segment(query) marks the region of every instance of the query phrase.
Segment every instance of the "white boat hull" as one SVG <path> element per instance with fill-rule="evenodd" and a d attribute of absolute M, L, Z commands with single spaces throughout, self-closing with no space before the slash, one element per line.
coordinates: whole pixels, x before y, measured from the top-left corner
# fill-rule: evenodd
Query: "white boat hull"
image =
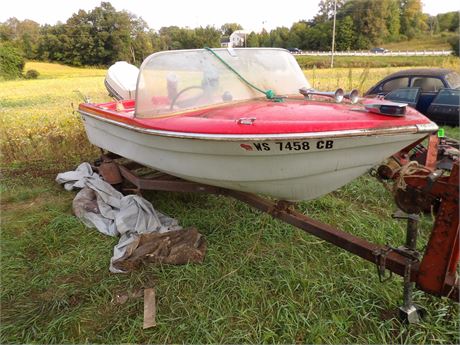
<path fill-rule="evenodd" d="M 259 136 L 245 138 L 224 136 L 219 141 L 216 136 L 196 135 L 159 134 L 107 120 L 102 120 L 96 116 L 82 113 L 89 141 L 96 146 L 160 171 L 191 181 L 247 192 L 264 194 L 280 199 L 296 201 L 313 199 L 337 189 L 363 174 L 376 164 L 417 140 L 427 135 L 426 130 L 419 132 L 415 125 L 409 130 L 389 130 L 372 133 L 360 132 L 331 132 L 329 138 L 320 133 L 287 136 L 273 135 L 264 139 Z"/>

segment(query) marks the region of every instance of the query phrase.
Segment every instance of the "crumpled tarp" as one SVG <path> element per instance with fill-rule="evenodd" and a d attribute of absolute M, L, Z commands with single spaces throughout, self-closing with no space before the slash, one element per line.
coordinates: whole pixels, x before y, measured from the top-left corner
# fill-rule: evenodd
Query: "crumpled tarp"
<path fill-rule="evenodd" d="M 121 265 L 115 267 L 114 263 L 129 257 L 139 245 L 142 234 L 161 233 L 172 231 L 183 230 L 176 220 L 155 210 L 150 202 L 137 195 L 129 195 L 125 196 L 105 181 L 96 173 L 92 169 L 90 163 L 82 163 L 76 170 L 58 174 L 56 180 L 59 184 L 63 184 L 66 190 L 81 188 L 73 202 L 73 208 L 75 215 L 79 218 L 89 227 L 94 227 L 102 233 L 112 236 L 120 236 L 119 243 L 115 246 L 109 269 L 114 273 L 123 273 L 127 271 L 120 269 Z M 189 243 L 192 247 L 198 245 L 197 243 Z"/>

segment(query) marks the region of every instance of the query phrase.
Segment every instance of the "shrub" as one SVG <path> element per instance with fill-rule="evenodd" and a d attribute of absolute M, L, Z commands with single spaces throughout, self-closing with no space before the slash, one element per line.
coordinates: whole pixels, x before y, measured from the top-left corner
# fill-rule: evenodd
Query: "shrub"
<path fill-rule="evenodd" d="M 450 40 L 449 41 L 449 42 L 451 45 L 453 52 L 453 53 L 455 56 L 459 56 L 460 53 L 459 48 L 459 42 L 460 44 L 458 37 L 455 37 Z"/>
<path fill-rule="evenodd" d="M 39 72 L 33 69 L 26 71 L 25 78 L 28 79 L 37 79 L 39 76 L 40 75 Z"/>
<path fill-rule="evenodd" d="M 14 79 L 22 76 L 23 71 L 25 63 L 24 58 L 18 50 L 12 46 L 8 44 L 0 44 L 0 78 L 7 79 Z"/>

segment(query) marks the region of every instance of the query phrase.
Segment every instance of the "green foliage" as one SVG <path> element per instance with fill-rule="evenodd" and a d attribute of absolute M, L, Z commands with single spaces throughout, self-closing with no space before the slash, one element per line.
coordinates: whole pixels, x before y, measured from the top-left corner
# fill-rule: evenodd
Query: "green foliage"
<path fill-rule="evenodd" d="M 22 76 L 22 72 L 24 68 L 25 62 L 23 57 L 19 50 L 9 44 L 0 44 L 0 78 L 7 79 L 13 79 L 18 78 Z"/>
<path fill-rule="evenodd" d="M 229 36 L 235 31 L 239 30 L 243 30 L 243 28 L 240 24 L 236 23 L 226 23 L 222 25 L 220 29 L 223 36 Z"/>
<path fill-rule="evenodd" d="M 21 21 L 13 17 L 0 24 L 0 40 L 8 42 L 22 52 L 25 58 L 48 61 L 55 61 L 76 66 L 90 65 L 97 66 L 109 65 L 118 60 L 125 60 L 138 65 L 151 53 L 162 50 L 200 48 L 204 46 L 219 47 L 221 39 L 242 28 L 239 23 L 227 23 L 218 28 L 211 26 L 205 26 L 193 29 L 175 26 L 163 27 L 158 31 L 150 29 L 145 21 L 126 11 L 118 11 L 108 2 L 102 2 L 99 6 L 89 11 L 80 10 L 72 15 L 66 22 L 53 25 L 41 25 L 30 20 Z M 452 12 L 431 16 L 423 14 L 421 0 L 337 0 L 336 50 L 349 50 L 368 49 L 374 46 L 418 39 L 429 34 L 433 36 L 438 32 L 449 34 L 458 29 L 458 12 Z M 291 28 L 277 27 L 269 32 L 264 29 L 259 33 L 251 32 L 247 37 L 247 47 L 294 47 L 306 50 L 330 50 L 332 38 L 332 22 L 335 0 L 320 0 L 318 13 L 311 22 L 302 20 L 293 24 Z"/>
<path fill-rule="evenodd" d="M 440 14 L 439 13 L 436 17 L 438 26 L 439 26 L 439 31 L 447 31 L 454 32 L 458 30 L 459 28 L 459 13 L 455 11 L 446 13 Z"/>
<path fill-rule="evenodd" d="M 350 16 L 346 16 L 344 19 L 339 21 L 337 27 L 336 46 L 336 50 L 342 51 L 351 50 L 353 46 L 354 40 L 353 20 Z"/>
<path fill-rule="evenodd" d="M 37 70 L 31 69 L 32 70 L 28 70 L 25 75 L 25 79 L 36 79 L 38 78 L 40 74 Z"/>
<path fill-rule="evenodd" d="M 25 58 L 30 59 L 38 58 L 36 52 L 40 34 L 40 25 L 34 21 L 30 20 L 19 21 L 17 18 L 10 18 L 3 23 L 0 23 L 0 41 L 7 41 L 21 51 Z"/>
<path fill-rule="evenodd" d="M 334 12 L 334 7 L 336 3 L 336 9 L 339 10 L 345 4 L 346 0 L 320 0 L 318 6 L 319 8 L 318 13 L 313 20 L 314 23 L 322 23 L 332 19 Z"/>
<path fill-rule="evenodd" d="M 422 12 L 422 4 L 421 0 L 401 0 L 401 33 L 410 39 L 425 31 L 428 27 L 425 20 L 424 16 Z"/>
<path fill-rule="evenodd" d="M 289 46 L 287 46 L 289 39 L 289 35 L 290 33 L 288 28 L 284 27 L 278 27 L 275 29 L 270 31 L 269 35 L 270 39 L 270 46 L 273 47 L 277 47 L 286 48 Z"/>
<path fill-rule="evenodd" d="M 457 37 L 453 37 L 449 42 L 451 45 L 453 52 L 453 53 L 455 56 L 459 56 L 460 54 L 459 42 L 459 38 Z"/>
<path fill-rule="evenodd" d="M 161 43 L 162 47 L 166 50 L 183 49 L 202 48 L 206 46 L 211 47 L 220 47 L 221 32 L 212 26 L 201 27 L 194 29 L 180 28 L 176 26 L 170 26 L 160 28 L 158 39 Z"/>
<path fill-rule="evenodd" d="M 259 47 L 259 37 L 255 32 L 251 32 L 247 37 L 247 46 L 250 47 Z"/>

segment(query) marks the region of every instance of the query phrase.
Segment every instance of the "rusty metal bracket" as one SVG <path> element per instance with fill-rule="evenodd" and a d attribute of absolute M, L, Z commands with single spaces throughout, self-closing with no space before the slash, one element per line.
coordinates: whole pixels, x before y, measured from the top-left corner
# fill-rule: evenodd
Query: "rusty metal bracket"
<path fill-rule="evenodd" d="M 390 270 L 388 275 L 386 276 L 385 277 L 386 267 L 386 260 L 389 253 L 394 250 L 390 246 L 386 246 L 386 247 L 378 249 L 379 250 L 374 251 L 375 258 L 376 258 L 375 262 L 377 270 L 377 272 L 380 283 L 384 283 L 388 281 L 392 278 L 393 274 L 394 273 Z"/>
<path fill-rule="evenodd" d="M 437 170 L 431 173 L 426 177 L 427 181 L 425 187 L 421 190 L 426 193 L 430 193 L 435 183 L 439 178 L 443 176 L 443 171 L 441 170 Z"/>

